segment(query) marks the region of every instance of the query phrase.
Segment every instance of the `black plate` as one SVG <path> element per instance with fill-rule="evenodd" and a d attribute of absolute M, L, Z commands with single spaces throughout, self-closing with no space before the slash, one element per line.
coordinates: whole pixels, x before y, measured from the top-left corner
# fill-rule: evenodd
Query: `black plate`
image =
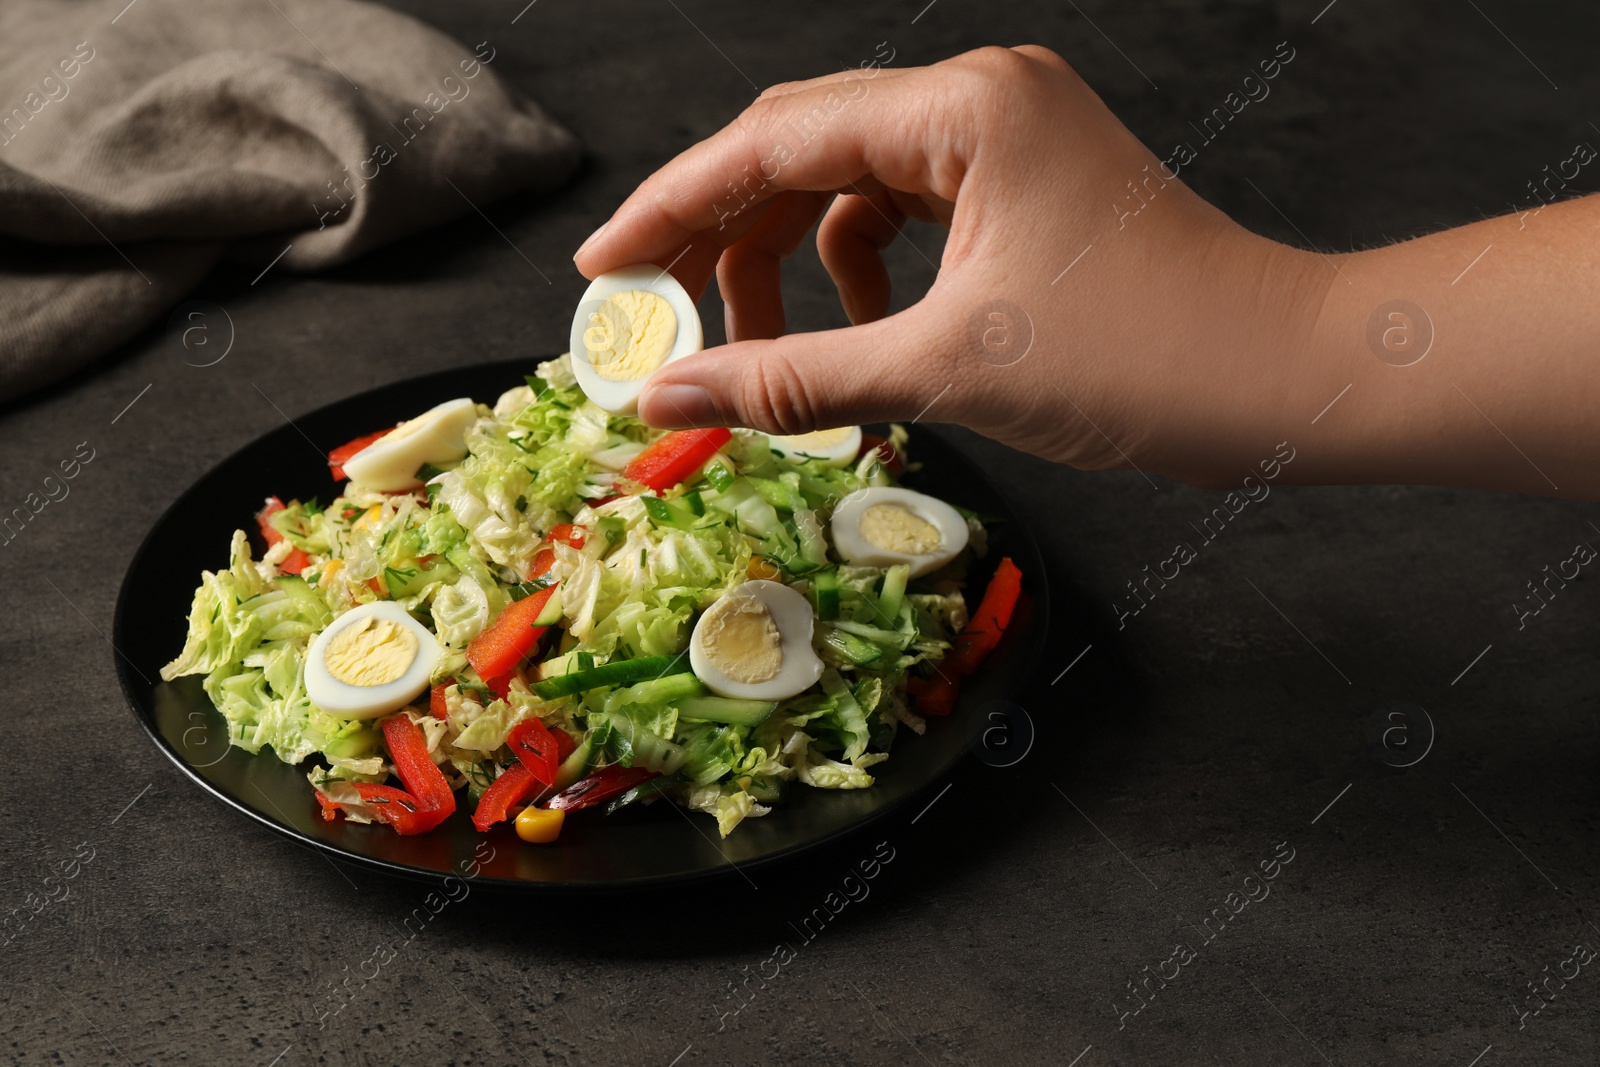
<path fill-rule="evenodd" d="M 404 877 L 441 878 L 460 871 L 484 839 L 460 810 L 431 834 L 403 838 L 385 826 L 322 821 L 305 775 L 310 765 L 285 765 L 267 750 L 256 756 L 228 747 L 225 724 L 194 676 L 162 684 L 158 672 L 184 645 L 188 609 L 201 570 L 225 567 L 232 531 L 247 527 L 266 496 L 330 499 L 336 490 L 321 454 L 356 435 L 413 416 L 452 395 L 490 402 L 533 368 L 526 360 L 470 367 L 403 381 L 334 403 L 267 434 L 218 465 L 179 498 L 155 525 L 134 558 L 120 592 L 113 626 L 119 677 L 136 716 L 159 748 L 204 789 L 263 825 L 338 857 Z M 1039 551 L 1028 530 L 970 460 L 936 431 L 916 426 L 909 449 L 923 467 L 906 484 L 1003 521 L 991 528 L 991 552 L 972 574 L 972 589 L 981 590 L 1000 555 L 1012 556 L 1024 573 L 1024 596 L 1004 641 L 964 690 L 958 710 L 946 720 L 933 719 L 922 737 L 901 730 L 890 760 L 873 769 L 877 784 L 864 791 L 828 791 L 797 787 L 769 816 L 745 821 L 729 839 L 719 841 L 714 820 L 667 803 L 628 807 L 609 817 L 595 809 L 570 816 L 557 846 L 523 845 L 505 823 L 486 836 L 495 848 L 478 881 L 506 887 L 597 889 L 675 883 L 724 874 L 780 859 L 837 838 L 891 812 L 946 776 L 981 732 L 989 701 L 1018 698 L 1038 657 L 1047 627 L 1047 590 Z"/>

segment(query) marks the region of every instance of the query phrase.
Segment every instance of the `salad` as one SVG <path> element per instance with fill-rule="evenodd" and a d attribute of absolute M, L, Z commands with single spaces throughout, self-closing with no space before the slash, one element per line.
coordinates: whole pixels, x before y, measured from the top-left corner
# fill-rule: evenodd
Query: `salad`
<path fill-rule="evenodd" d="M 564 355 L 488 406 L 458 399 L 330 453 L 338 494 L 329 501 L 269 499 L 256 519 L 265 550 L 258 557 L 245 530 L 234 532 L 228 567 L 201 575 L 182 652 L 161 671 L 164 680 L 199 674 L 236 747 L 309 767 L 309 790 L 327 819 L 385 823 L 401 834 L 427 833 L 461 806 L 481 832 L 509 818 L 525 841 L 555 841 L 567 812 L 665 801 L 714 816 L 723 836 L 799 788 L 866 789 L 903 728 L 921 734 L 928 718 L 953 711 L 960 682 L 999 641 L 1021 589 L 1018 568 L 1003 559 L 976 610 L 963 591 L 968 562 L 985 551 L 985 528 L 976 516 L 896 484 L 908 435 L 897 426 L 886 441 L 850 428 L 786 439 L 748 430 L 655 431 L 588 398 Z"/>

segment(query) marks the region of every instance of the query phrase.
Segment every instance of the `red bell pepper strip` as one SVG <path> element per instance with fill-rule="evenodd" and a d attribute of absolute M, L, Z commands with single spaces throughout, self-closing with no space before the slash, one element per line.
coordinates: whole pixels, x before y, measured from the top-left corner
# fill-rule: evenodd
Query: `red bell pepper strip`
<path fill-rule="evenodd" d="M 551 586 L 536 592 L 521 600 L 513 602 L 504 609 L 494 623 L 471 641 L 468 648 L 468 661 L 485 681 L 507 675 L 536 647 L 547 627 L 534 625 L 556 587 Z"/>
<path fill-rule="evenodd" d="M 409 836 L 430 831 L 455 811 L 455 798 L 442 772 L 433 761 L 420 730 L 401 714 L 383 721 L 382 728 L 395 771 L 406 788 L 402 790 L 390 786 L 355 782 L 353 787 L 378 820 L 391 826 L 401 835 Z M 325 819 L 331 820 L 340 806 L 319 791 L 316 795 Z"/>
<path fill-rule="evenodd" d="M 487 832 L 491 826 L 507 818 L 511 808 L 522 802 L 540 786 L 532 771 L 520 762 L 507 767 L 483 793 L 472 819 L 474 826 L 481 832 Z"/>
<path fill-rule="evenodd" d="M 977 610 L 952 644 L 952 650 L 938 666 L 938 674 L 931 678 L 910 678 L 907 683 L 907 692 L 915 699 L 917 713 L 927 716 L 945 716 L 953 713 L 959 694 L 961 677 L 973 672 L 998 643 L 1011 618 L 1021 590 L 1021 570 L 1007 557 L 1001 560 L 987 587 Z"/>
<path fill-rule="evenodd" d="M 731 431 L 722 427 L 674 431 L 663 436 L 648 446 L 626 466 L 623 477 L 641 486 L 661 493 L 686 480 L 702 467 L 714 454 L 731 440 Z"/>
<path fill-rule="evenodd" d="M 1021 591 L 1021 570 L 1007 557 L 1001 560 L 986 589 L 978 609 L 955 640 L 951 651 L 939 666 L 947 675 L 962 675 L 971 673 L 997 644 L 1010 620 Z"/>
<path fill-rule="evenodd" d="M 558 752 L 558 742 L 549 729 L 537 718 L 529 718 L 517 724 L 509 733 L 507 743 L 513 753 L 542 786 L 554 786 L 559 763 Z"/>
<path fill-rule="evenodd" d="M 954 710 L 959 693 L 960 682 L 957 676 L 951 675 L 946 677 L 923 678 L 915 677 L 908 679 L 906 685 L 907 691 L 915 700 L 916 711 L 921 715 L 942 717 L 951 714 Z"/>
<path fill-rule="evenodd" d="M 339 806 L 318 789 L 314 789 L 314 795 L 321 809 L 322 818 L 326 821 L 331 822 L 335 820 L 340 810 Z"/>
<path fill-rule="evenodd" d="M 485 679 L 485 684 L 496 699 L 504 700 L 508 698 L 511 682 L 518 672 L 514 669 L 501 675 Z"/>
<path fill-rule="evenodd" d="M 266 498 L 265 508 L 255 515 L 262 535 L 269 548 L 285 540 L 285 535 L 270 523 L 271 516 L 286 509 L 283 503 L 277 496 Z M 310 557 L 302 550 L 296 547 L 277 565 L 281 572 L 299 575 L 311 562 Z"/>
<path fill-rule="evenodd" d="M 446 691 L 450 683 L 433 686 L 430 695 L 430 712 L 433 717 L 440 720 L 448 719 L 448 705 L 446 697 Z"/>
<path fill-rule="evenodd" d="M 394 427 L 356 438 L 328 452 L 328 462 L 333 480 L 344 481 L 346 476 L 342 465 L 361 451 L 392 431 Z"/>
<path fill-rule="evenodd" d="M 474 824 L 480 832 L 486 832 L 492 825 L 509 817 L 510 809 L 521 803 L 540 788 L 553 785 L 558 764 L 559 742 L 539 719 L 526 719 L 513 728 L 506 741 L 519 762 L 509 767 L 486 789 L 472 818 Z"/>
<path fill-rule="evenodd" d="M 857 460 L 871 452 L 875 452 L 878 460 L 891 475 L 898 475 L 903 470 L 903 459 L 891 443 L 884 436 L 863 432 L 861 447 Z"/>
<path fill-rule="evenodd" d="M 433 813 L 425 812 L 416 798 L 408 792 L 388 786 L 365 783 L 353 783 L 355 788 L 375 818 L 393 827 L 399 835 L 408 836 L 424 833 L 434 828 L 438 822 Z"/>
<path fill-rule="evenodd" d="M 401 835 L 410 836 L 432 830 L 456 810 L 455 798 L 442 772 L 432 759 L 420 729 L 403 714 L 386 719 L 381 727 L 395 771 L 406 789 L 368 783 L 353 783 L 354 788 L 375 818 L 391 826 Z M 318 790 L 316 795 L 325 819 L 331 820 L 340 806 Z"/>
<path fill-rule="evenodd" d="M 395 771 L 418 806 L 418 810 L 428 821 L 424 829 L 431 829 L 454 812 L 456 805 L 454 795 L 443 773 L 434 761 L 419 727 L 402 714 L 384 720 L 382 729 Z"/>
<path fill-rule="evenodd" d="M 660 775 L 640 767 L 623 767 L 619 765 L 611 765 L 599 770 L 552 797 L 545 806 L 557 810 L 578 810 L 603 803 L 646 781 Z"/>
<path fill-rule="evenodd" d="M 555 560 L 554 544 L 560 543 L 575 548 L 582 548 L 585 540 L 585 528 L 580 525 L 564 523 L 554 526 L 534 557 L 527 576 L 531 580 L 539 577 L 549 571 Z"/>
<path fill-rule="evenodd" d="M 415 797 L 404 791 L 393 787 L 366 783 L 353 783 L 353 787 L 372 816 L 395 829 L 397 833 L 408 836 L 424 832 L 432 827 L 431 816 L 423 814 Z M 322 810 L 324 821 L 333 821 L 344 806 L 317 790 L 314 794 Z"/>

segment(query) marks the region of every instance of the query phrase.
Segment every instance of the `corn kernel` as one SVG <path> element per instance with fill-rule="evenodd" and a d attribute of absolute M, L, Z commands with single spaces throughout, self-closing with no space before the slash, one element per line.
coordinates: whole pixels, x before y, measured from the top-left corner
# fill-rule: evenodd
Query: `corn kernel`
<path fill-rule="evenodd" d="M 531 843 L 553 843 L 559 836 L 564 820 L 564 810 L 538 808 L 530 805 L 517 816 L 515 822 L 515 831 L 522 840 Z"/>
<path fill-rule="evenodd" d="M 747 576 L 752 580 L 762 580 L 777 581 L 781 580 L 781 572 L 777 567 L 764 557 L 752 556 L 747 566 Z"/>

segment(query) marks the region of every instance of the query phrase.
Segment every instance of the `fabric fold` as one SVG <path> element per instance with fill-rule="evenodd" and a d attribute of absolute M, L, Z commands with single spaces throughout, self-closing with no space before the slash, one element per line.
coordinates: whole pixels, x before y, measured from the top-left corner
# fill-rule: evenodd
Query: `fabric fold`
<path fill-rule="evenodd" d="M 82 367 L 157 320 L 230 251 L 288 247 L 275 269 L 322 270 L 518 191 L 545 192 L 567 180 L 580 158 L 578 140 L 497 75 L 494 42 L 465 45 L 409 17 L 359 0 L 141 0 L 86 4 L 55 0 L 10 0 L 0 7 L 0 402 L 14 398 Z"/>

